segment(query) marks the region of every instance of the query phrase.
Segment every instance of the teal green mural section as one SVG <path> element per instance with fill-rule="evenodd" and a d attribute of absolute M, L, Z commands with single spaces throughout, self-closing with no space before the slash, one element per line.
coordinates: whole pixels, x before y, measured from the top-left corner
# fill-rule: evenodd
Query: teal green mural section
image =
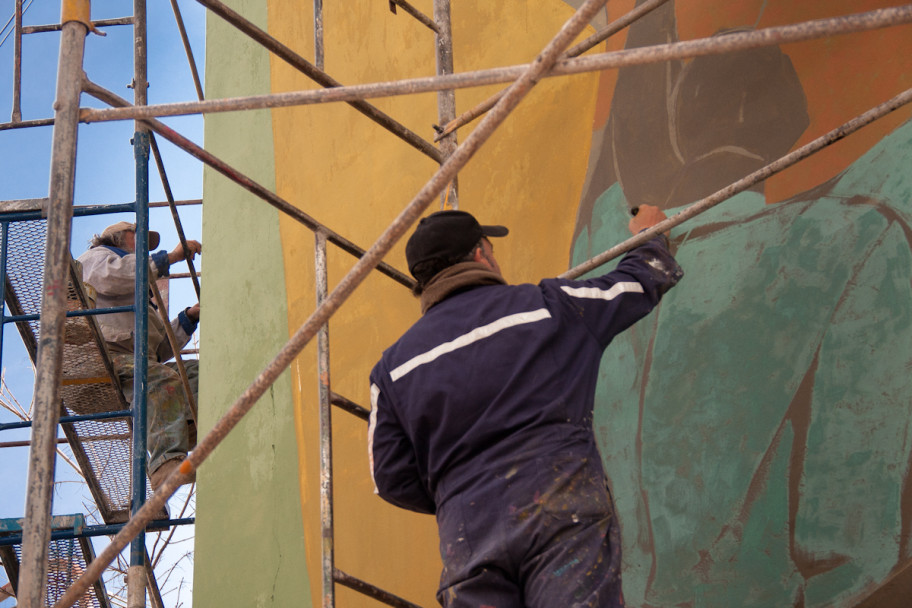
<path fill-rule="evenodd" d="M 909 563 L 912 510 L 909 470 L 912 441 L 912 158 L 912 123 L 906 122 L 833 180 L 811 192 L 768 206 L 761 193 L 745 192 L 673 230 L 670 241 L 687 275 L 650 316 L 614 341 L 603 360 L 597 398 L 596 428 L 621 519 L 625 565 L 625 595 L 632 606 L 851 606 Z M 596 200 L 591 218 L 574 244 L 574 264 L 625 239 L 629 204 L 620 185 L 615 183 Z"/>
<path fill-rule="evenodd" d="M 286 371 L 200 469 L 195 544 L 194 601 L 195 606 L 310 606 L 310 594 L 305 562 L 290 377 Z M 203 231 L 206 263 L 202 297 L 204 323 L 201 345 L 201 431 L 208 431 L 274 356 L 288 337 L 284 272 L 277 211 L 213 170 L 205 169 Z M 207 20 L 206 96 L 210 99 L 270 92 L 268 53 L 211 13 Z M 271 116 L 267 111 L 208 115 L 205 120 L 205 148 L 267 188 L 275 189 Z M 265 1 L 229 1 L 233 9 L 265 28 L 267 14 Z"/>
<path fill-rule="evenodd" d="M 912 580 L 912 177 L 912 122 L 906 106 L 674 229 L 670 244 L 686 275 L 653 313 L 610 344 L 602 363 L 596 401 L 595 427 L 622 523 L 624 594 L 630 607 L 756 606 L 906 608 Z M 631 209 L 649 203 L 671 215 L 757 170 L 912 86 L 912 65 L 908 61 L 912 29 L 902 26 L 866 33 L 623 68 L 602 83 L 586 185 L 580 201 L 571 258 L 574 265 L 626 239 Z M 874 10 L 890 4 L 881 0 L 798 3 L 781 0 L 740 0 L 730 3 L 669 1 L 626 29 L 626 49 Z"/>

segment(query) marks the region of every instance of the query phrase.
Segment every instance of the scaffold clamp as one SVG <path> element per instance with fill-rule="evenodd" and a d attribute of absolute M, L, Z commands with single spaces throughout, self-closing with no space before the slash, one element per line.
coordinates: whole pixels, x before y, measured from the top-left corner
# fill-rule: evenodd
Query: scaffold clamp
<path fill-rule="evenodd" d="M 91 9 L 91 4 L 90 0 L 63 0 L 61 7 L 61 24 L 65 24 L 69 22 L 76 22 L 83 23 L 89 31 L 100 36 L 106 36 L 106 34 L 95 27 L 90 17 Z"/>

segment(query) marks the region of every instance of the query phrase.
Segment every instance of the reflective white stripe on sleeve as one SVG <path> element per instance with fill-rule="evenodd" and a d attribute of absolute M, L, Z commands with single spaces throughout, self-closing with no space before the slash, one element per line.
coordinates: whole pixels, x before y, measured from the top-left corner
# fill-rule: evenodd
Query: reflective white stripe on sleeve
<path fill-rule="evenodd" d="M 561 290 L 573 297 L 591 299 L 613 300 L 623 293 L 644 293 L 642 285 L 637 282 L 620 282 L 605 290 L 593 287 L 578 287 L 562 286 Z"/>
<path fill-rule="evenodd" d="M 379 490 L 376 484 L 374 472 L 374 464 L 373 441 L 376 425 L 378 406 L 380 391 L 379 387 L 375 384 L 371 384 L 370 391 L 371 411 L 369 417 L 368 442 L 369 461 L 371 478 L 374 485 L 374 493 L 379 495 Z"/>
<path fill-rule="evenodd" d="M 442 344 L 405 362 L 391 371 L 390 376 L 394 382 L 401 378 L 419 366 L 433 361 L 443 355 L 454 351 L 491 336 L 505 329 L 516 326 L 540 321 L 551 317 L 550 312 L 543 308 L 537 310 L 509 315 L 486 325 L 477 328 L 451 341 Z"/>

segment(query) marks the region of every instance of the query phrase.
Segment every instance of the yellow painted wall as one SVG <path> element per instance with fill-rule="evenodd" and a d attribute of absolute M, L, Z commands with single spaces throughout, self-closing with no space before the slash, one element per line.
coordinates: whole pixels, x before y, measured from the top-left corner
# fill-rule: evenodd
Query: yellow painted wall
<path fill-rule="evenodd" d="M 507 224 L 513 232 L 496 253 L 505 273 L 512 282 L 534 281 L 565 269 L 589 151 L 588 146 L 598 82 L 594 74 L 542 82 L 459 176 L 460 206 L 487 222 Z M 277 193 L 360 246 L 367 248 L 436 170 L 436 163 L 344 104 L 273 111 Z M 440 564 L 434 518 L 408 513 L 388 505 L 373 494 L 366 453 L 366 423 L 336 409 L 334 417 L 336 563 L 339 568 L 422 605 L 433 605 Z M 386 2 L 360 2 L 356 8 L 347 3 L 325 3 L 325 70 L 346 85 L 434 74 L 434 34 L 400 10 L 393 16 Z M 380 354 L 419 316 L 418 303 L 405 288 L 375 272 L 330 323 L 332 390 L 366 406 L 369 402 L 367 376 Z M 478 2 L 453 2 L 454 59 L 456 72 L 531 61 L 573 12 L 565 2 Z M 319 446 L 315 357 L 313 345 L 295 362 L 293 388 L 297 429 L 307 561 L 314 605 L 318 604 L 320 584 Z M 290 332 L 298 327 L 315 308 L 312 233 L 288 217 L 281 218 Z M 306 57 L 313 58 L 312 12 L 297 2 L 275 0 L 269 3 L 269 32 Z M 375 105 L 427 139 L 432 139 L 431 125 L 438 122 L 436 93 L 372 101 Z M 279 59 L 271 59 L 271 89 L 276 92 L 314 87 L 301 75 Z M 331 247 L 329 258 L 330 290 L 354 263 L 354 258 Z M 469 109 L 499 87 L 457 91 L 457 113 Z M 343 588 L 338 588 L 338 606 L 376 605 Z M 386 261 L 405 271 L 404 244 L 398 245 Z M 432 14 L 432 1 L 414 2 L 426 14 Z"/>

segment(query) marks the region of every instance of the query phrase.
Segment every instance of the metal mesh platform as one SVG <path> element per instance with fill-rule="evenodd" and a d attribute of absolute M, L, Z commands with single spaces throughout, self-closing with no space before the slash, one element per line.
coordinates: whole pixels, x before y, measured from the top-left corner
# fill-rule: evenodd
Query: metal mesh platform
<path fill-rule="evenodd" d="M 91 542 L 86 538 L 73 538 L 62 540 L 53 540 L 49 543 L 48 562 L 48 577 L 46 605 L 53 605 L 62 597 L 68 587 L 84 572 L 86 567 L 95 557 Z M 6 545 L 0 547 L 0 556 L 9 579 L 17 590 L 21 558 L 21 545 Z M 99 580 L 73 605 L 79 608 L 111 608 L 103 581 Z M 54 518 L 56 523 L 74 524 L 72 520 L 77 519 L 76 525 L 82 525 L 82 515 L 77 516 L 59 516 Z"/>
<path fill-rule="evenodd" d="M 62 425 L 70 446 L 81 468 L 98 507 L 102 519 L 107 523 L 125 521 L 129 512 L 131 497 L 131 420 L 126 418 L 74 422 Z M 67 317 L 63 365 L 61 415 L 83 415 L 130 409 L 124 399 L 94 316 Z M 46 227 L 44 219 L 9 223 L 6 300 L 12 315 L 40 314 Z M 81 273 L 72 261 L 68 285 L 68 307 L 72 310 L 83 310 L 92 307 L 81 284 Z M 33 362 L 37 360 L 40 322 L 36 320 L 17 322 L 18 328 Z"/>

